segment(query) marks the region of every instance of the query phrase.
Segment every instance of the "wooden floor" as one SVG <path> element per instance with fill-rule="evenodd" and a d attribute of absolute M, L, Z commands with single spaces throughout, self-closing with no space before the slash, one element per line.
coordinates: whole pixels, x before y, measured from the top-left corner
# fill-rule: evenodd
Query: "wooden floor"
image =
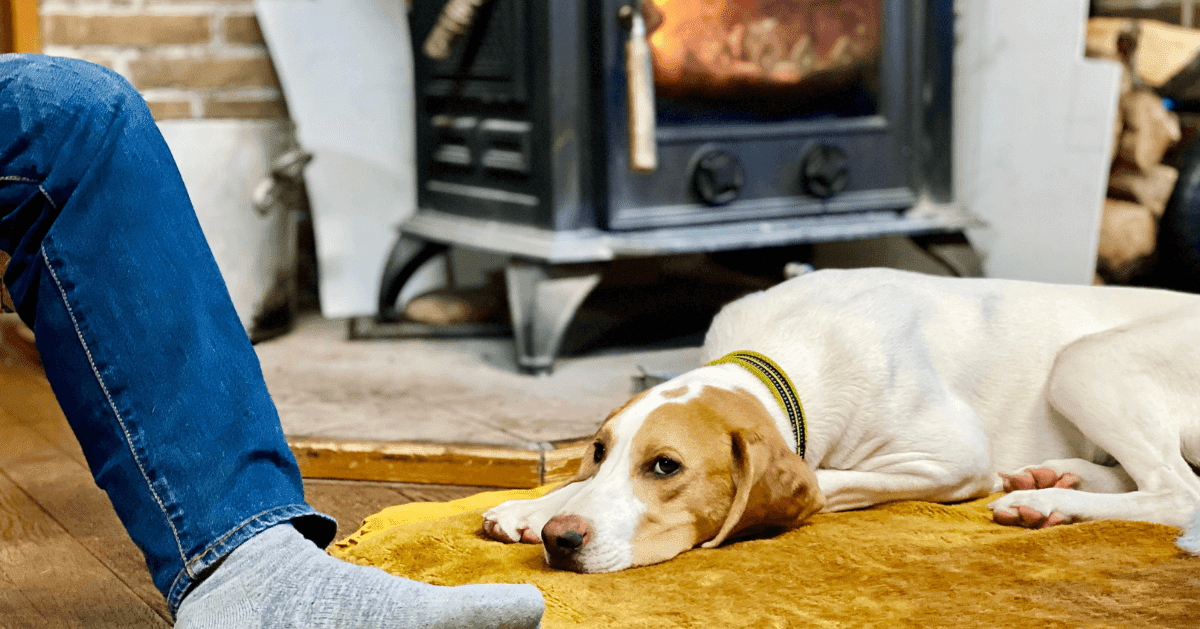
<path fill-rule="evenodd" d="M 153 585 L 141 555 L 126 534 L 104 493 L 95 486 L 82 454 L 41 372 L 37 356 L 8 315 L 0 315 L 0 629 L 78 627 L 135 629 L 172 626 L 166 604 Z M 386 506 L 415 501 L 448 500 L 476 493 L 484 488 L 353 481 L 306 480 L 306 495 L 312 506 L 339 519 L 339 539 L 355 530 L 362 518 Z"/>

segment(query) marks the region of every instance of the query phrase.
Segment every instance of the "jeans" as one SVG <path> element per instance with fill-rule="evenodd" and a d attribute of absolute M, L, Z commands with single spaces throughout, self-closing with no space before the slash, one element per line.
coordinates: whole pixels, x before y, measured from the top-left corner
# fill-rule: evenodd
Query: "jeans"
<path fill-rule="evenodd" d="M 169 151 L 140 95 L 119 75 L 87 62 L 34 55 L 0 55 L 0 248 L 12 257 L 4 278 L 20 317 L 35 333 L 47 377 L 84 452 L 98 486 L 104 490 L 132 539 L 142 549 L 155 584 L 167 598 L 172 614 L 202 572 L 256 533 L 287 520 L 322 548 L 331 541 L 337 524 L 305 503 L 301 478 L 263 379 L 257 358 L 239 321 Z"/>

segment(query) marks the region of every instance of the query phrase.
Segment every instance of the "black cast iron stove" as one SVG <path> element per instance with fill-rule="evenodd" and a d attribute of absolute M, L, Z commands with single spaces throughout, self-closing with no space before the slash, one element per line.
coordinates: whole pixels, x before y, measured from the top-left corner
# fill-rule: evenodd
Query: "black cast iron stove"
<path fill-rule="evenodd" d="M 760 248 L 843 239 L 959 232 L 970 222 L 950 194 L 952 0 L 644 0 L 640 5 L 623 0 L 415 0 L 410 19 L 415 50 L 418 212 L 402 227 L 381 291 L 380 318 L 394 317 L 396 296 L 418 265 L 452 244 L 510 255 L 506 276 L 519 365 L 529 371 L 550 370 L 573 312 L 599 281 L 605 262 L 618 257 Z"/>

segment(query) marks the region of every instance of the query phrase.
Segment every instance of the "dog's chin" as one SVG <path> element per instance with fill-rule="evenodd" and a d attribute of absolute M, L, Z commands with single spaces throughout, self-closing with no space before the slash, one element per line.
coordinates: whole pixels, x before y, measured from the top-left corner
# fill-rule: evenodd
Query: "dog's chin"
<path fill-rule="evenodd" d="M 544 551 L 543 555 L 546 563 L 551 569 L 587 574 L 593 574 L 614 572 L 633 567 L 630 563 L 616 562 L 605 562 L 591 561 L 586 557 L 556 557 Z"/>

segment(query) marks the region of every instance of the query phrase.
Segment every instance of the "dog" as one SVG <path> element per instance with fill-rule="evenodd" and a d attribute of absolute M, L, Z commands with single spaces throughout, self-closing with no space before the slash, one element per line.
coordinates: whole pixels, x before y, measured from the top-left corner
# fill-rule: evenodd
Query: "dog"
<path fill-rule="evenodd" d="M 1200 296 L 1161 290 L 1125 287 L 1065 286 L 1007 280 L 947 278 L 887 269 L 817 270 L 725 305 L 711 324 L 702 349 L 705 365 L 642 392 L 610 415 L 597 432 L 574 478 L 538 499 L 502 503 L 484 514 L 483 534 L 504 542 L 543 543 L 548 566 L 579 572 L 607 572 L 664 561 L 694 547 L 712 548 L 736 537 L 796 527 L 815 513 L 851 510 L 898 500 L 956 502 L 1008 491 L 988 506 L 996 523 L 1036 528 L 1099 519 L 1139 520 L 1184 528 L 1200 503 L 1200 481 L 1194 467 L 1200 460 Z"/>

